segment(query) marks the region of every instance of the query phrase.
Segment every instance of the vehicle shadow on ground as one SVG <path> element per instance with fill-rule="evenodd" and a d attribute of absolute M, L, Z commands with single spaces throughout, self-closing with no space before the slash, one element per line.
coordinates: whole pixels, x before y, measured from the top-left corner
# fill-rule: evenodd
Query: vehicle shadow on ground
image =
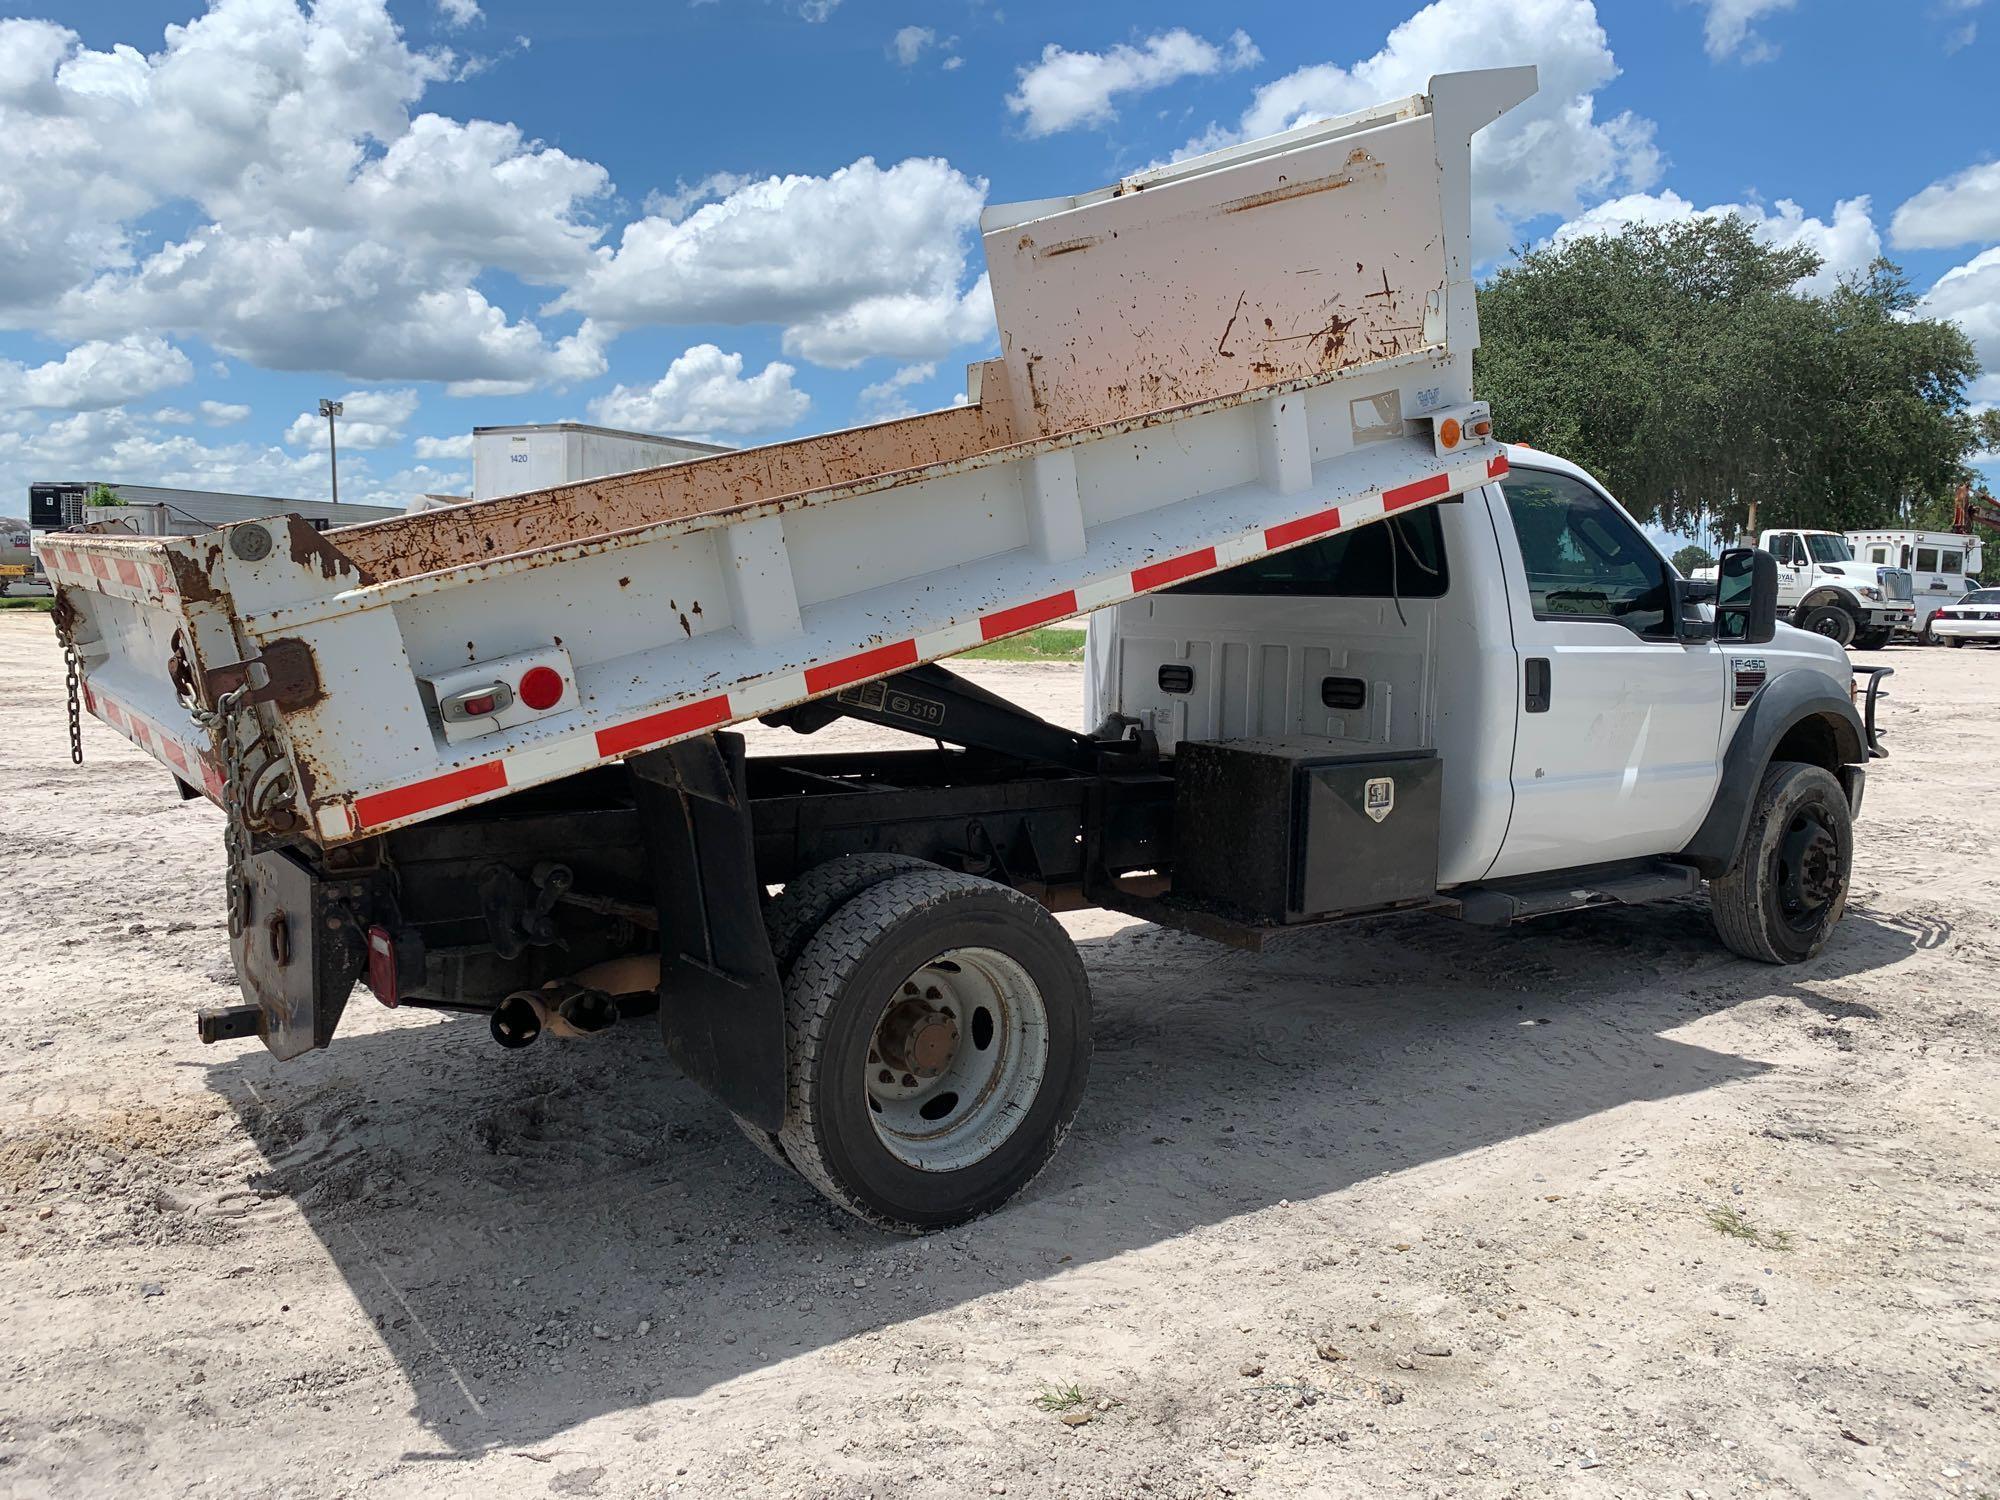
<path fill-rule="evenodd" d="M 250 1052 L 213 1067 L 208 1082 L 237 1112 L 269 1163 L 258 1189 L 295 1202 L 405 1374 L 437 1450 L 406 1456 L 442 1460 L 534 1444 L 592 1418 L 707 1389 L 804 1353 L 1279 1203 L 1294 1202 L 1626 1105 L 1711 1089 L 1767 1071 L 1764 1064 L 1671 1039 L 1674 1027 L 1747 1001 L 1806 997 L 1813 982 L 1890 965 L 1935 938 L 1921 923 L 1854 911 L 1815 964 L 1783 972 L 1731 959 L 1714 944 L 1703 902 L 1692 900 L 1639 910 L 1578 914 L 1496 933 L 1416 916 L 1298 934 L 1264 955 L 1243 955 L 1141 923 L 1081 943 L 1099 1005 L 1092 1082 L 1076 1131 L 1030 1193 L 993 1218 L 925 1241 L 896 1240 L 849 1221 L 759 1154 L 709 1100 L 667 1065 L 649 1019 L 598 1041 L 498 1050 L 478 1020 L 401 1019 L 287 1066 Z"/>

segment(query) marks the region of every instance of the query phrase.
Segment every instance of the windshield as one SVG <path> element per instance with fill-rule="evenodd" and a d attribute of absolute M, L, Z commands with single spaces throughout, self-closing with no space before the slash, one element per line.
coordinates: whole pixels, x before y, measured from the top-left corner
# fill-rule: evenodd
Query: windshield
<path fill-rule="evenodd" d="M 1818 563 L 1843 563 L 1854 560 L 1854 553 L 1846 538 L 1837 534 L 1809 533 L 1805 538 L 1814 561 Z"/>
<path fill-rule="evenodd" d="M 1961 603 L 1980 605 L 2000 605 L 2000 588 L 1988 588 L 1972 591 L 1963 597 Z"/>

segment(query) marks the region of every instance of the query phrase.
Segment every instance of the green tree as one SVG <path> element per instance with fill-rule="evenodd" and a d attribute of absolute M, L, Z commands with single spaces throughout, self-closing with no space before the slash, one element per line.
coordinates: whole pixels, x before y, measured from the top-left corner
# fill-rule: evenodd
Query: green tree
<path fill-rule="evenodd" d="M 1482 346 L 1476 356 L 1476 381 L 1503 438 L 1555 450 L 1594 470 L 1638 516 L 1671 530 L 1742 528 L 1754 501 L 1760 525 L 1807 525 L 1839 530 L 1867 525 L 1916 524 L 1950 496 L 1983 429 L 1967 411 L 1965 389 L 1979 369 L 1970 343 L 1953 323 L 1917 317 L 1907 280 L 1885 260 L 1822 296 L 1794 290 L 1821 262 L 1810 250 L 1764 245 L 1741 220 L 1725 217 L 1629 229 L 1527 252 L 1497 273 L 1480 295 Z"/>
<path fill-rule="evenodd" d="M 107 485 L 99 483 L 93 485 L 88 493 L 86 502 L 88 506 L 95 507 L 121 506 L 124 502 L 117 492 Z"/>
<path fill-rule="evenodd" d="M 1681 548 L 1673 554 L 1672 563 L 1676 570 L 1684 576 L 1692 576 L 1696 570 L 1714 565 L 1718 559 L 1705 548 L 1694 543 Z"/>

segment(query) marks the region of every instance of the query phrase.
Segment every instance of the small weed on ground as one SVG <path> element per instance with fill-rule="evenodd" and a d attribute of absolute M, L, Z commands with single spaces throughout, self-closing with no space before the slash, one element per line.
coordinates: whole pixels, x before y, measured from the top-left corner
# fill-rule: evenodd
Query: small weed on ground
<path fill-rule="evenodd" d="M 1044 1389 L 1035 1396 L 1033 1404 L 1045 1412 L 1057 1413 L 1078 1408 L 1084 1405 L 1088 1399 L 1078 1384 L 1052 1386 Z"/>
<path fill-rule="evenodd" d="M 1736 1209 L 1725 1206 L 1709 1210 L 1706 1217 L 1710 1226 L 1722 1234 L 1769 1249 L 1788 1250 L 1792 1247 L 1792 1236 L 1789 1230 L 1762 1230 L 1752 1224 Z"/>

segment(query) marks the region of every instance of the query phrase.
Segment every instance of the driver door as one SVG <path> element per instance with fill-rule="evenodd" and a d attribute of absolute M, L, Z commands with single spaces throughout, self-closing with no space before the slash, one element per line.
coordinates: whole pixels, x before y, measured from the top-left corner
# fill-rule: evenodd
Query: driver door
<path fill-rule="evenodd" d="M 1593 486 L 1569 474 L 1517 466 L 1502 484 L 1507 521 L 1496 527 L 1508 578 L 1509 609 L 1520 670 L 1511 821 L 1490 878 L 1677 852 L 1699 826 L 1717 786 L 1724 675 L 1723 653 L 1713 642 L 1683 643 L 1670 618 L 1669 567 L 1621 508 Z"/>

